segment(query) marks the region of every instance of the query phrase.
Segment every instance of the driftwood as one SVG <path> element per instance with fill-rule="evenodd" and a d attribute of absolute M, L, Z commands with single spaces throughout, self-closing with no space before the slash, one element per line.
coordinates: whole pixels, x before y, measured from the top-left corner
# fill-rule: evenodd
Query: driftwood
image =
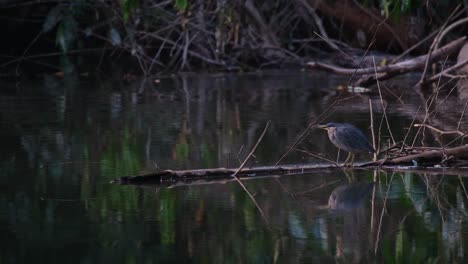
<path fill-rule="evenodd" d="M 354 169 L 373 169 L 404 170 L 424 172 L 444 172 L 454 170 L 458 173 L 462 173 L 468 174 L 468 167 L 447 168 L 449 167 L 435 166 L 446 161 L 452 159 L 463 161 L 468 158 L 468 144 L 458 147 L 425 151 L 421 153 L 400 157 L 382 159 L 374 162 L 361 163 L 355 164 Z M 145 184 L 172 185 L 176 183 L 184 183 L 202 180 L 206 181 L 217 180 L 234 179 L 232 176 L 239 168 L 215 168 L 211 169 L 179 170 L 181 171 L 165 170 L 143 173 L 138 175 L 121 177 L 114 182 L 124 184 Z M 241 179 L 246 179 L 258 176 L 294 174 L 299 174 L 340 169 L 348 169 L 348 167 L 340 167 L 335 164 L 300 164 L 298 165 L 273 166 L 245 168 L 237 173 L 237 177 Z"/>
<path fill-rule="evenodd" d="M 394 76 L 423 68 L 427 60 L 429 55 L 423 55 L 418 57 L 393 64 L 383 66 L 363 68 L 358 68 L 354 69 L 350 68 L 345 68 L 327 64 L 318 62 L 310 62 L 306 64 L 312 68 L 326 70 L 339 74 L 350 75 L 354 74 L 358 75 L 362 75 L 360 79 L 353 84 L 356 86 L 365 86 L 375 82 L 378 78 L 379 81 L 388 79 L 394 77 Z M 440 60 L 461 48 L 465 44 L 466 37 L 461 37 L 434 51 L 430 54 L 429 62 Z"/>

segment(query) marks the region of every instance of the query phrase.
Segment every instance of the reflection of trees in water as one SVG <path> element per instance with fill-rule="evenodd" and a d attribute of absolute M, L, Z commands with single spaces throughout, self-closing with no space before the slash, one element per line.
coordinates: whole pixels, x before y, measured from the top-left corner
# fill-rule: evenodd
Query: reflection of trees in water
<path fill-rule="evenodd" d="M 235 156 L 242 145 L 252 146 L 267 120 L 273 119 L 272 127 L 256 157 L 261 162 L 274 160 L 305 126 L 307 118 L 323 111 L 315 92 L 293 87 L 308 87 L 310 78 L 285 79 L 274 77 L 260 84 L 258 75 L 241 79 L 222 76 L 213 79 L 185 77 L 188 93 L 170 80 L 161 80 L 171 84 L 165 88 L 148 86 L 143 94 L 116 89 L 111 93 L 98 91 L 91 95 L 57 96 L 30 102 L 15 97 L 10 101 L 12 110 L 0 115 L 5 126 L 3 139 L 9 156 L 3 164 L 9 181 L 0 203 L 12 210 L 9 225 L 17 232 L 8 234 L 8 240 L 15 236 L 18 242 L 56 240 L 69 245 L 82 236 L 96 240 L 118 258 L 127 256 L 138 260 L 140 250 L 146 252 L 148 259 L 165 256 L 177 249 L 183 257 L 201 256 L 221 262 L 228 256 L 239 262 L 246 260 L 288 263 L 312 260 L 316 262 L 330 261 L 337 257 L 355 262 L 373 260 L 373 244 L 369 237 L 370 213 L 368 206 L 358 195 L 351 199 L 333 198 L 330 203 L 334 210 L 323 210 L 330 195 L 340 193 L 331 186 L 317 189 L 294 200 L 274 182 L 254 180 L 248 182 L 272 224 L 272 230 L 266 229 L 256 209 L 244 193 L 235 185 L 230 184 L 203 188 L 189 187 L 161 190 L 157 193 L 134 188 L 111 187 L 102 183 L 121 175 L 134 172 L 156 161 L 161 168 L 206 167 L 220 165 L 235 165 Z M 422 248 L 428 237 L 443 246 L 425 254 L 437 255 L 444 250 L 448 261 L 464 257 L 464 227 L 465 215 L 463 188 L 457 191 L 457 207 L 443 210 L 444 222 L 436 222 L 438 210 L 422 197 L 396 195 L 394 204 L 388 203 L 383 219 L 381 247 L 396 255 L 398 246 Z M 323 174 L 309 177 L 281 177 L 288 190 L 302 192 L 344 177 L 340 175 Z M 79 160 L 100 163 L 65 166 L 59 165 L 39 167 L 44 164 Z M 64 222 L 87 230 L 71 232 L 61 238 Z M 321 133 L 313 144 L 326 151 L 326 136 Z M 46 198 L 67 198 L 72 205 Z M 376 213 L 380 214 L 382 206 L 380 196 L 376 206 Z M 397 182 L 403 190 L 415 190 Z M 453 205 L 454 198 L 449 195 L 448 203 Z M 399 199 L 406 203 L 404 208 L 398 204 Z M 396 238 L 395 230 L 400 230 L 402 235 Z M 419 189 L 426 190 L 425 186 L 418 182 Z M 80 226 L 90 222 L 102 224 Z M 45 228 L 48 234 L 36 232 Z M 414 253 L 410 250 L 401 254 Z"/>
<path fill-rule="evenodd" d="M 25 119 L 54 120 L 53 122 L 34 123 L 34 128 L 44 132 L 40 146 L 34 146 L 34 139 L 25 139 L 23 144 L 32 165 L 32 157 L 41 150 L 44 161 L 38 163 L 62 162 L 64 158 L 77 160 L 87 152 L 106 148 L 110 137 L 117 142 L 125 130 L 145 144 L 145 163 L 150 168 L 156 163 L 163 168 L 177 168 L 221 166 L 237 166 L 237 154 L 242 146 L 248 147 L 254 144 L 260 131 L 268 120 L 272 120 L 272 127 L 257 154 L 259 162 L 271 162 L 284 153 L 284 147 L 290 144 L 307 124 L 309 118 L 318 116 L 335 97 L 321 98 L 323 92 L 334 88 L 340 81 L 323 75 L 312 76 L 307 74 L 286 75 L 276 72 L 260 75 L 207 75 L 203 76 L 185 75 L 164 79 L 158 84 L 136 81 L 121 90 L 114 88 L 122 85 L 110 80 L 99 85 L 95 91 L 81 94 L 76 90 L 83 89 L 78 83 L 45 77 L 46 91 L 53 96 L 24 104 L 13 103 L 11 107 L 29 110 L 16 112 L 7 121 L 23 127 Z M 419 106 L 423 103 L 418 94 L 389 87 L 383 89 L 385 106 L 390 117 L 391 126 L 397 130 L 405 122 L 409 125 Z M 464 105 L 453 98 L 440 95 L 435 103 L 437 114 L 430 117 L 431 124 L 443 129 L 455 129 Z M 364 128 L 368 126 L 368 104 L 366 95 L 354 96 L 335 107 L 334 121 L 351 120 Z M 308 148 L 326 153 L 330 151 L 324 134 L 311 134 Z M 383 112 L 379 98 L 375 97 L 373 109 L 378 115 Z M 400 140 L 406 131 L 392 131 Z M 19 134 L 28 137 L 37 135 L 19 130 Z M 423 120 L 424 110 L 417 115 Z M 73 92 L 62 88 L 67 84 Z M 300 157 L 293 154 L 292 158 L 296 160 Z M 132 149 L 135 154 L 142 149 Z M 25 83 L 32 86 L 38 83 Z M 462 120 L 462 129 L 466 122 Z M 96 162 L 100 157 L 93 157 Z"/>
<path fill-rule="evenodd" d="M 294 77 L 262 76 L 228 77 L 183 77 L 181 84 L 177 84 L 171 79 L 162 79 L 164 87 L 148 85 L 142 94 L 136 94 L 140 87 L 138 83 L 128 90 L 119 88 L 112 80 L 87 89 L 82 94 L 76 86 L 71 93 L 60 80 L 47 78 L 48 92 L 37 97 L 2 96 L 0 117 L 4 126 L 3 149 L 12 150 L 4 153 L 11 162 L 1 163 L 15 169 L 8 175 L 9 187 L 0 200 L 13 205 L 11 227 L 23 230 L 39 230 L 45 226 L 52 232 L 63 230 L 52 222 L 44 223 L 45 219 L 69 219 L 78 226 L 91 222 L 114 223 L 108 226 L 89 225 L 89 234 L 103 233 L 99 240 L 102 244 L 115 244 L 116 257 L 132 252 L 133 245 L 124 245 L 117 241 L 132 237 L 144 237 L 142 229 L 148 228 L 152 237 L 160 237 L 162 241 L 172 246 L 174 241 L 180 247 L 184 247 L 178 239 L 184 238 L 183 226 L 174 226 L 174 219 L 187 216 L 188 229 L 192 232 L 198 228 L 191 225 L 195 212 L 188 212 L 179 203 L 183 198 L 169 192 L 156 198 L 151 193 L 132 188 L 120 188 L 110 191 L 111 187 L 101 184 L 119 176 L 134 173 L 147 164 L 153 165 L 154 160 L 161 168 L 205 167 L 221 165 L 237 165 L 236 155 L 242 145 L 249 145 L 255 142 L 258 131 L 269 118 L 276 122 L 276 127 L 268 137 L 267 146 L 256 156 L 263 161 L 271 161 L 270 157 L 283 150 L 283 146 L 296 135 L 304 119 L 294 126 L 295 121 L 290 116 L 305 117 L 310 107 L 306 99 L 314 90 L 302 90 L 307 85 L 318 86 L 318 82 L 304 73 Z M 208 232 L 217 224 L 219 231 L 210 235 L 208 252 L 223 240 L 225 252 L 218 252 L 220 259 L 234 251 L 242 260 L 246 251 L 264 248 L 263 252 L 268 258 L 274 245 L 283 244 L 283 237 L 258 229 L 255 208 L 248 202 L 236 202 L 247 225 L 256 235 L 254 240 L 241 226 L 234 224 L 227 229 L 222 209 L 219 213 L 205 212 L 210 219 Z M 57 211 L 54 198 L 75 204 L 80 216 L 70 212 Z M 23 225 L 13 215 L 18 215 L 15 210 L 39 213 L 26 217 L 38 224 Z M 195 234 L 189 245 L 198 245 L 206 230 Z M 270 213 L 278 211 L 275 203 L 265 202 Z M 150 223 L 156 219 L 161 223 L 161 230 L 156 230 Z M 232 235 L 232 240 L 215 239 L 219 234 Z M 14 193 L 23 193 L 22 198 L 17 201 Z M 61 163 L 69 161 L 82 162 L 68 165 Z M 235 222 L 239 221 L 239 215 L 232 215 Z M 218 199 L 219 193 L 214 193 L 213 202 Z M 143 240 L 143 244 L 160 242 Z M 116 227 L 121 230 L 117 235 L 113 232 Z M 80 234 L 73 234 L 73 239 L 79 239 Z M 228 191 L 228 201 L 234 195 Z M 303 99 L 293 104 L 298 96 Z M 49 208 L 46 213 L 40 209 L 45 207 Z M 23 177 L 16 175 L 21 169 Z M 321 81 L 329 81 L 324 75 Z M 31 83 L 38 86 L 42 83 Z"/>
<path fill-rule="evenodd" d="M 115 89 L 117 85 L 112 81 L 100 84 L 97 90 L 86 95 L 75 91 L 71 96 L 66 93 L 26 105 L 34 110 L 29 113 L 38 120 L 54 120 L 53 123 L 35 123 L 42 129 L 48 129 L 52 132 L 44 137 L 48 144 L 42 144 L 43 155 L 45 159 L 57 153 L 55 160 L 59 161 L 60 157 L 77 160 L 88 151 L 94 152 L 94 161 L 99 161 L 99 150 L 105 149 L 111 138 L 115 139 L 115 146 L 125 131 L 145 145 L 144 165 L 152 169 L 155 163 L 162 168 L 185 168 L 223 166 L 236 166 L 238 162 L 236 156 L 243 145 L 245 149 L 254 144 L 262 128 L 268 120 L 272 120 L 272 126 L 257 154 L 257 161 L 267 163 L 274 161 L 284 152 L 284 146 L 289 145 L 306 126 L 309 119 L 318 116 L 328 104 L 321 96 L 325 90 L 334 89 L 339 80 L 320 75 L 312 76 L 307 74 L 283 75 L 279 72 L 261 75 L 213 75 L 199 76 L 185 75 L 164 79 L 158 84 L 136 81 L 123 90 Z M 387 94 L 384 99 L 390 116 L 399 116 L 390 118 L 392 127 L 402 127 L 401 122 L 411 123 L 412 116 L 417 112 L 419 102 L 418 95 L 410 93 L 400 98 L 406 102 L 404 106 L 392 95 Z M 337 121 L 351 119 L 362 128 L 368 127 L 368 105 L 366 95 L 361 95 L 342 102 L 336 107 L 333 119 Z M 334 152 L 329 146 L 324 133 L 311 133 L 307 148 L 326 153 Z M 456 124 L 459 116 L 442 109 L 434 118 L 436 126 L 439 119 Z M 22 113 L 15 113 L 16 117 L 9 120 L 21 126 L 23 117 Z M 380 100 L 376 99 L 373 107 L 376 112 L 381 113 Z M 55 136 L 63 140 L 62 147 L 55 144 L 51 138 Z M 25 143 L 25 150 L 32 155 L 37 152 Z M 398 138 L 402 138 L 406 131 L 393 131 Z M 290 158 L 296 162 L 301 156 L 294 152 Z M 54 146 L 69 148 L 66 150 L 53 150 Z M 136 156 L 143 149 L 132 149 Z M 54 160 L 46 160 L 41 163 L 50 163 Z M 53 87 L 61 87 L 60 82 Z"/>

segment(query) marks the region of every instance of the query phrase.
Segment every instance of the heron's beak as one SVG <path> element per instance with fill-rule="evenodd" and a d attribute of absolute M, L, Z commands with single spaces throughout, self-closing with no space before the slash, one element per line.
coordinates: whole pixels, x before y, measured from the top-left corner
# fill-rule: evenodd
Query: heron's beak
<path fill-rule="evenodd" d="M 325 130 L 328 129 L 328 126 L 324 125 L 317 125 L 318 128 L 325 129 Z"/>

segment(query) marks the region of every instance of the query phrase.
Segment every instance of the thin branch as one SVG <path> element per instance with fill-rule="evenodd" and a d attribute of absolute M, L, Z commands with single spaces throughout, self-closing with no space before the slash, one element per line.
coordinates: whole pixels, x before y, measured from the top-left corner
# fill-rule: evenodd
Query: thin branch
<path fill-rule="evenodd" d="M 267 131 L 271 121 L 269 120 L 266 125 L 262 133 L 254 146 L 243 162 L 239 167 L 234 173 L 232 176 L 234 177 L 238 176 L 237 175 L 243 168 L 247 162 L 251 157 L 254 153 L 259 144 L 262 140 Z"/>
<path fill-rule="evenodd" d="M 379 81 L 376 76 L 377 85 L 380 99 L 383 111 L 383 116 L 386 122 L 387 128 L 389 133 L 392 140 L 392 142 L 394 145 L 396 141 L 395 141 L 389 122 L 386 111 L 386 107 L 384 104 Z M 372 56 L 374 67 L 374 68 L 376 67 L 375 60 L 374 56 L 373 58 Z M 377 72 L 374 73 L 377 75 Z"/>
<path fill-rule="evenodd" d="M 468 99 L 465 103 L 463 111 L 460 116 L 457 126 L 457 130 L 459 130 L 461 125 L 461 123 L 463 119 L 463 117 L 466 111 L 468 104 Z"/>
<path fill-rule="evenodd" d="M 262 133 L 254 146 L 251 151 L 245 159 L 244 161 L 232 176 L 246 192 L 261 214 L 264 220 L 268 225 L 268 220 L 265 213 L 264 212 L 258 203 L 255 198 L 249 191 L 245 185 L 242 182 L 237 175 L 242 169 L 253 154 L 266 133 L 266 131 L 267 131 L 271 121 L 268 121 Z"/>
<path fill-rule="evenodd" d="M 295 147 L 294 151 L 295 150 L 299 152 L 305 153 L 306 154 L 320 159 L 323 160 L 327 161 L 333 164 L 337 167 L 341 167 L 338 163 L 332 160 L 328 159 L 316 154 L 310 152 L 305 150 L 297 149 Z"/>
<path fill-rule="evenodd" d="M 375 161 L 377 160 L 377 156 L 378 150 L 376 146 L 375 138 L 374 127 L 373 109 L 372 104 L 372 99 L 369 98 L 368 102 L 369 102 L 370 121 L 370 125 L 372 140 L 372 144 L 375 151 L 373 155 L 373 161 Z"/>
<path fill-rule="evenodd" d="M 442 130 L 430 125 L 426 124 L 414 124 L 414 127 L 426 127 L 442 135 L 456 134 L 461 136 L 464 137 L 468 134 L 459 130 Z"/>
<path fill-rule="evenodd" d="M 424 81 L 421 85 L 426 85 L 439 80 L 441 77 L 448 73 L 459 69 L 463 67 L 468 64 L 468 59 L 467 59 L 460 62 L 453 66 L 448 68 L 437 74 Z"/>
<path fill-rule="evenodd" d="M 406 55 L 412 51 L 416 48 L 423 44 L 425 42 L 435 36 L 438 31 L 436 31 L 438 30 L 434 31 L 423 39 L 406 50 L 398 56 L 391 60 L 390 63 L 391 64 L 393 64 L 397 62 Z"/>
<path fill-rule="evenodd" d="M 441 39 L 443 30 L 447 25 L 451 19 L 454 15 L 457 10 L 460 6 L 461 5 L 456 5 L 458 6 L 454 8 L 456 9 L 450 14 L 449 18 L 445 21 L 443 25 L 440 29 L 431 46 L 427 55 L 427 58 L 425 63 L 423 72 L 420 79 L 419 83 L 423 83 L 426 77 L 426 75 L 430 61 L 432 60 L 433 52 L 436 48 Z"/>

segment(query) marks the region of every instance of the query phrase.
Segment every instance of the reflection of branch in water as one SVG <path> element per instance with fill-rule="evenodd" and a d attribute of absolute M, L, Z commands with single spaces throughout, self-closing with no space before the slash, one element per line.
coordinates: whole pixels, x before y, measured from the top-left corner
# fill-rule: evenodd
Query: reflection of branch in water
<path fill-rule="evenodd" d="M 427 195 L 427 199 L 432 199 L 432 200 L 436 205 L 440 215 L 442 222 L 446 222 L 445 221 L 443 213 L 446 209 L 443 205 L 441 201 L 440 195 L 438 190 L 443 180 L 443 176 L 440 180 L 438 177 L 439 182 L 434 186 L 432 186 L 431 182 L 429 180 L 428 175 L 424 174 L 421 177 L 426 185 Z"/>
<path fill-rule="evenodd" d="M 282 189 L 286 192 L 295 200 L 297 200 L 297 199 L 294 193 L 290 192 L 282 183 L 279 179 L 278 177 L 275 177 L 276 182 L 279 184 Z"/>
<path fill-rule="evenodd" d="M 254 196 L 250 193 L 246 187 L 242 182 L 237 176 L 237 175 L 242 169 L 253 154 L 261 141 L 266 133 L 270 124 L 269 120 L 262 133 L 254 146 L 243 162 L 240 166 L 234 173 L 232 176 L 246 192 L 259 211 L 261 213 L 262 217 L 268 226 L 268 220 L 264 212 L 259 205 L 256 200 Z"/>
<path fill-rule="evenodd" d="M 390 182 L 386 185 L 388 186 L 387 189 L 382 209 L 380 216 L 379 224 L 377 232 L 376 240 L 375 245 L 374 254 L 377 254 L 379 241 L 380 241 L 380 236 L 382 225 L 384 213 L 386 209 L 386 204 L 392 181 L 395 174 L 396 173 L 392 173 L 390 180 Z"/>
<path fill-rule="evenodd" d="M 325 187 L 330 185 L 334 185 L 336 183 L 341 181 L 339 180 L 335 180 L 333 181 L 324 183 L 319 186 L 316 187 L 308 190 L 297 192 L 293 193 L 296 195 L 303 195 L 317 190 Z"/>
<path fill-rule="evenodd" d="M 458 175 L 458 178 L 460 182 L 461 187 L 462 186 L 465 196 L 468 198 L 468 194 L 464 184 L 461 178 L 461 175 Z"/>
<path fill-rule="evenodd" d="M 371 220 L 370 224 L 371 230 L 370 234 L 372 238 L 374 234 L 374 218 L 375 204 L 376 186 L 378 171 L 376 170 L 374 170 L 373 175 L 373 186 L 371 200 Z"/>

